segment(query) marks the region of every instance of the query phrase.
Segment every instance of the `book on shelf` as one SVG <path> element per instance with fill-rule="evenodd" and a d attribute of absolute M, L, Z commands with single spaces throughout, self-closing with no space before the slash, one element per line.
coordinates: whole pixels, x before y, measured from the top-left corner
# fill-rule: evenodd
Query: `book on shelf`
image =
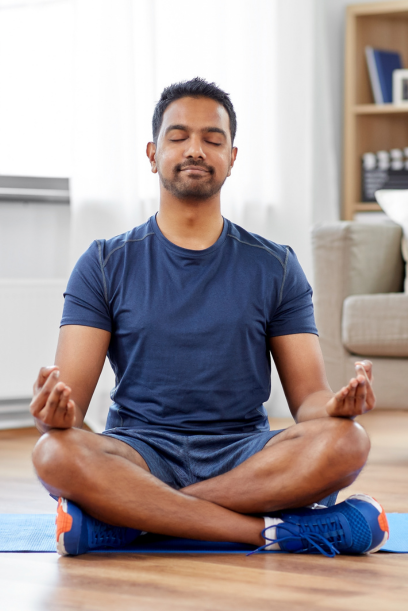
<path fill-rule="evenodd" d="M 402 62 L 400 53 L 393 51 L 388 51 L 374 48 L 370 46 L 366 46 L 365 51 L 367 64 L 374 100 L 376 104 L 392 103 L 392 74 L 394 70 L 403 69 Z"/>

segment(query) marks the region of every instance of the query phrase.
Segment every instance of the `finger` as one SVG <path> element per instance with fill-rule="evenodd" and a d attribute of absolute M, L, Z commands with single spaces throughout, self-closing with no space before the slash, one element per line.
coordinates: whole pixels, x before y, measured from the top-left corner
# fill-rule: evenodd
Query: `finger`
<path fill-rule="evenodd" d="M 375 400 L 375 395 L 373 390 L 372 385 L 369 381 L 366 386 L 367 386 L 366 403 L 366 411 L 372 410 L 375 406 L 376 398 Z"/>
<path fill-rule="evenodd" d="M 344 387 L 335 394 L 333 398 L 329 403 L 329 414 L 333 416 L 337 416 L 341 417 L 348 416 L 347 411 L 346 403 L 346 399 L 349 393 L 349 387 Z"/>
<path fill-rule="evenodd" d="M 368 381 L 369 380 L 367 372 L 365 368 L 362 363 L 355 363 L 355 365 L 356 377 L 361 376 Z"/>
<path fill-rule="evenodd" d="M 355 414 L 363 414 L 367 411 L 366 400 L 368 380 L 364 377 L 366 376 L 359 375 L 357 379 L 358 380 L 358 384 L 356 388 L 355 395 Z"/>
<path fill-rule="evenodd" d="M 373 371 L 373 366 L 372 362 L 368 360 L 364 360 L 363 363 L 367 376 L 371 383 L 373 380 L 373 376 L 372 369 Z"/>
<path fill-rule="evenodd" d="M 75 424 L 75 404 L 72 400 L 68 400 L 67 406 L 65 414 L 65 425 L 68 427 L 73 427 Z"/>
<path fill-rule="evenodd" d="M 356 372 L 356 379 L 360 382 L 358 383 L 362 382 L 366 383 L 367 388 L 371 384 L 366 371 L 364 367 L 360 364 L 356 364 L 355 366 Z"/>
<path fill-rule="evenodd" d="M 349 391 L 348 387 L 343 387 L 342 389 L 335 394 L 335 398 L 339 401 L 344 401 L 345 397 L 348 395 Z"/>
<path fill-rule="evenodd" d="M 368 360 L 362 360 L 364 361 L 359 361 L 355 363 L 355 368 L 359 367 L 359 370 L 361 370 L 361 373 L 365 375 L 369 381 L 372 381 L 373 376 L 372 375 L 372 362 Z"/>
<path fill-rule="evenodd" d="M 345 405 L 348 415 L 353 416 L 351 415 L 356 415 L 355 406 L 356 389 L 357 389 L 359 383 L 356 378 L 352 378 L 349 383 L 347 389 L 348 387 L 348 393 L 345 399 Z"/>
<path fill-rule="evenodd" d="M 57 407 L 58 410 L 63 410 L 64 412 L 66 411 L 69 400 L 70 395 L 71 393 L 71 389 L 67 386 L 66 385 L 61 394 L 59 403 Z"/>
<path fill-rule="evenodd" d="M 334 395 L 336 396 L 334 396 L 340 406 L 341 403 L 343 405 L 349 393 L 349 388 L 347 387 L 343 387 L 339 392 Z"/>
<path fill-rule="evenodd" d="M 75 405 L 72 400 L 68 400 L 67 405 L 63 408 L 59 407 L 56 411 L 53 418 L 52 425 L 55 428 L 69 428 L 74 426 L 75 422 Z"/>
<path fill-rule="evenodd" d="M 41 403 L 40 401 L 39 416 L 41 420 L 45 417 L 48 418 L 53 415 L 58 406 L 62 393 L 65 388 L 65 384 L 62 382 L 58 382 L 58 378 L 56 376 L 52 382 L 53 386 L 47 381 L 40 393 Z M 37 412 L 38 414 L 38 407 Z"/>
<path fill-rule="evenodd" d="M 75 418 L 75 406 L 73 401 L 69 398 L 71 393 L 71 389 L 66 386 L 65 387 L 61 394 L 59 402 L 50 420 L 49 424 L 56 428 L 68 428 L 72 426 Z"/>
<path fill-rule="evenodd" d="M 374 408 L 375 404 L 375 396 L 372 387 L 373 378 L 372 371 L 372 365 L 371 361 L 366 360 L 364 361 L 355 363 L 356 370 L 358 374 L 358 378 L 363 375 L 366 380 L 366 402 L 365 411 L 368 411 Z"/>
<path fill-rule="evenodd" d="M 40 418 L 52 426 L 58 426 L 58 422 L 64 419 L 71 393 L 71 389 L 67 385 L 60 381 L 52 390 L 43 409 L 40 413 Z"/>
<path fill-rule="evenodd" d="M 53 366 L 42 367 L 39 372 L 37 379 L 34 384 L 33 387 L 33 393 L 36 394 L 40 388 L 44 385 L 49 376 L 53 371 L 58 370 L 57 366 L 53 365 Z"/>
<path fill-rule="evenodd" d="M 65 389 L 65 384 L 59 382 L 52 390 L 49 395 L 43 408 L 40 412 L 40 418 L 47 424 L 52 424 L 55 414 L 58 409 L 59 404 L 62 397 L 63 392 Z"/>
<path fill-rule="evenodd" d="M 59 370 L 57 369 L 52 371 L 41 388 L 38 391 L 33 398 L 30 405 L 30 410 L 34 417 L 38 417 L 40 412 L 45 406 L 50 395 L 55 385 L 57 384 L 59 376 Z"/>
<path fill-rule="evenodd" d="M 61 399 L 57 407 L 52 414 L 45 415 L 42 421 L 49 426 L 53 428 L 62 428 L 60 429 L 70 428 L 75 425 L 76 417 L 75 403 L 72 400 L 68 399 L 65 406 L 62 405 L 66 400 L 68 393 L 65 393 L 66 388 L 61 395 Z"/>

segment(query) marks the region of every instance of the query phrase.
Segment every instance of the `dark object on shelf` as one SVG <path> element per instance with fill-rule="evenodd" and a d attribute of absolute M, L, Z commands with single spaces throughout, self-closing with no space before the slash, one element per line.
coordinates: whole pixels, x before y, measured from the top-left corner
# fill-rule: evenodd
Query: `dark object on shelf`
<path fill-rule="evenodd" d="M 374 194 L 378 189 L 408 189 L 408 169 L 396 170 L 383 170 L 376 168 L 377 169 L 367 170 L 362 165 L 362 202 L 375 202 L 376 200 Z"/>

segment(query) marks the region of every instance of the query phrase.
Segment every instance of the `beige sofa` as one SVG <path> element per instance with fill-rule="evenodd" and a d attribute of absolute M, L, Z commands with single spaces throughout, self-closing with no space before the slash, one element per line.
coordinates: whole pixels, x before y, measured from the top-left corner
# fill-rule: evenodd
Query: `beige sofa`
<path fill-rule="evenodd" d="M 408 294 L 403 294 L 404 265 L 401 254 L 401 227 L 386 221 L 380 224 L 366 224 L 354 222 L 340 222 L 317 226 L 312 232 L 314 271 L 314 299 L 317 324 L 329 382 L 333 390 L 339 390 L 354 374 L 354 361 L 368 357 L 374 364 L 374 384 L 378 408 L 408 408 Z"/>

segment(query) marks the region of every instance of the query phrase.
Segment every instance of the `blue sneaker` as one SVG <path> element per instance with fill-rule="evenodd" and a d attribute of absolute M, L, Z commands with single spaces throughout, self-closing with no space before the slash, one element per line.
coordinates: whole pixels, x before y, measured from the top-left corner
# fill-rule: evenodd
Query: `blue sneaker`
<path fill-rule="evenodd" d="M 282 551 L 298 553 L 320 553 L 332 558 L 337 554 L 354 554 L 373 553 L 382 548 L 389 536 L 389 529 L 386 515 L 380 504 L 371 497 L 363 494 L 357 494 L 350 497 L 343 502 L 327 508 L 317 509 L 298 509 L 281 511 L 279 524 L 277 519 L 275 525 L 265 529 L 262 533 L 267 543 L 258 550 L 263 550 L 277 543 Z M 268 538 L 267 532 L 270 528 L 274 528 L 274 538 Z"/>
<path fill-rule="evenodd" d="M 106 547 L 117 547 L 128 544 L 141 534 L 141 531 L 129 528 L 112 526 L 93 518 L 84 512 L 76 505 L 72 502 L 63 498 L 59 498 L 57 511 L 56 526 L 57 552 L 61 555 L 76 555 L 83 554 L 91 550 Z"/>

